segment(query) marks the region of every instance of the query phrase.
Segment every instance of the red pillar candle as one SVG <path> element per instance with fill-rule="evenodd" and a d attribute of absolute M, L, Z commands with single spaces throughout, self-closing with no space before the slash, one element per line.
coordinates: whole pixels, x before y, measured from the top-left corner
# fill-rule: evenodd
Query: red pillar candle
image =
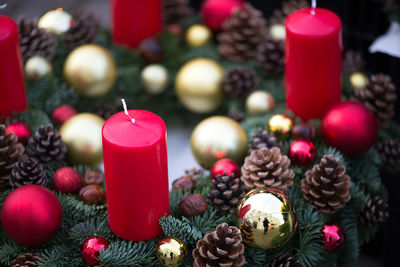
<path fill-rule="evenodd" d="M 143 110 L 129 110 L 129 115 L 134 118 L 133 123 L 124 112 L 118 113 L 109 118 L 104 124 L 102 132 L 103 140 L 103 150 L 109 226 L 114 233 L 124 239 L 135 241 L 141 241 L 153 239 L 162 233 L 158 220 L 164 215 L 169 215 L 169 196 L 166 139 L 166 127 L 162 119 L 153 113 Z"/>
<path fill-rule="evenodd" d="M 285 48 L 286 88 L 286 99 L 288 108 L 305 121 L 312 118 L 321 118 L 331 107 L 340 102 L 341 94 L 342 38 L 342 23 L 338 16 L 334 13 L 328 10 L 320 8 L 310 8 L 300 10 L 289 15 L 285 22 L 286 34 Z"/>
<path fill-rule="evenodd" d="M 113 39 L 115 43 L 129 46 L 129 47 L 134 49 L 138 47 L 142 40 L 155 35 L 161 31 L 162 27 L 162 21 L 161 0 L 110 0 L 111 8 L 112 30 Z"/>
<path fill-rule="evenodd" d="M 14 111 L 21 112 L 27 108 L 27 101 L 24 81 L 22 64 L 17 26 L 15 22 L 10 18 L 6 16 L 0 15 L 0 116 L 10 116 Z"/>

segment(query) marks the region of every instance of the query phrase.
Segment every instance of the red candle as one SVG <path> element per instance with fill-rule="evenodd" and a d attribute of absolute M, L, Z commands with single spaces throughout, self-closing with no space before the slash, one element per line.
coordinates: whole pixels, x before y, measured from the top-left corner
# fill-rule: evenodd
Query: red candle
<path fill-rule="evenodd" d="M 160 0 L 110 0 L 111 6 L 112 32 L 115 43 L 128 46 L 134 49 L 140 44 L 142 40 L 155 35 L 161 31 L 162 27 L 161 8 L 161 4 Z"/>
<path fill-rule="evenodd" d="M 10 116 L 14 111 L 21 112 L 27 108 L 27 101 L 22 66 L 22 62 L 21 58 L 18 32 L 16 23 L 10 18 L 6 16 L 0 15 L 0 116 Z"/>
<path fill-rule="evenodd" d="M 103 140 L 103 150 L 109 226 L 114 233 L 124 239 L 135 241 L 150 240 L 160 235 L 162 231 L 158 221 L 161 216 L 169 215 L 169 196 L 166 139 L 166 127 L 162 119 L 153 113 L 143 110 L 130 110 L 128 115 L 134 118 L 134 122 L 123 112 L 118 113 L 109 118 L 104 124 L 102 132 Z"/>
<path fill-rule="evenodd" d="M 328 10 L 320 8 L 310 8 L 300 10 L 291 14 L 285 21 L 286 35 L 285 47 L 286 87 L 286 93 L 287 107 L 291 110 L 298 116 L 305 121 L 312 118 L 321 118 L 331 107 L 340 102 L 341 94 L 342 38 L 342 23 L 338 16 L 332 12 Z"/>

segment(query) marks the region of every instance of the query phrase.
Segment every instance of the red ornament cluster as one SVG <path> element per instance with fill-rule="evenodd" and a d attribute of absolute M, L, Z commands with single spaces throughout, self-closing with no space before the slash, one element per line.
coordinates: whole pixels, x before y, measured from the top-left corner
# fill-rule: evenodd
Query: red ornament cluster
<path fill-rule="evenodd" d="M 206 0 L 203 4 L 201 10 L 201 14 L 203 21 L 210 29 L 215 30 L 221 30 L 224 23 L 226 19 L 230 18 L 235 9 L 243 9 L 243 0 Z"/>
<path fill-rule="evenodd" d="M 85 241 L 82 245 L 81 250 L 81 257 L 85 263 L 89 266 L 95 266 L 99 264 L 101 263 L 96 259 L 99 257 L 101 249 L 102 250 L 106 250 L 109 246 L 109 245 L 108 241 L 104 238 L 97 236 L 93 236 L 95 237 L 90 237 L 87 239 Z"/>
<path fill-rule="evenodd" d="M 330 222 L 324 224 L 322 232 L 323 234 L 323 245 L 326 251 L 333 251 L 338 249 L 342 247 L 345 241 L 345 233 L 342 227 L 338 224 L 334 222 Z"/>
<path fill-rule="evenodd" d="M 211 176 L 214 180 L 215 179 L 217 175 L 229 175 L 234 174 L 235 177 L 239 177 L 240 175 L 240 169 L 238 165 L 233 160 L 227 159 L 220 159 L 214 164 L 211 170 Z"/>
<path fill-rule="evenodd" d="M 65 104 L 58 107 L 53 111 L 52 116 L 52 121 L 56 124 L 61 125 L 66 121 L 73 116 L 77 114 L 77 110 L 73 107 L 69 105 Z"/>
<path fill-rule="evenodd" d="M 314 161 L 316 156 L 316 149 L 314 145 L 311 141 L 305 140 L 297 140 L 291 143 L 289 150 L 289 156 L 293 164 L 301 166 L 307 166 L 311 165 Z"/>
<path fill-rule="evenodd" d="M 80 188 L 82 184 L 81 181 L 81 177 L 79 173 L 74 169 L 70 167 L 62 167 L 55 172 L 53 176 L 53 186 L 56 191 L 59 191 L 63 193 L 70 193 L 72 194 L 77 192 Z"/>
<path fill-rule="evenodd" d="M 9 124 L 6 129 L 6 134 L 14 133 L 18 138 L 19 142 L 26 145 L 31 135 L 31 131 L 29 127 L 26 123 L 20 122 L 15 122 L 10 124 Z"/>

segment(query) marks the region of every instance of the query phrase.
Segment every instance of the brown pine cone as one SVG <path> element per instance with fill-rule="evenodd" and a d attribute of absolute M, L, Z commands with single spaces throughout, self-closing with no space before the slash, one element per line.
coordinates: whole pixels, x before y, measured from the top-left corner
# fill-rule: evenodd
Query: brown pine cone
<path fill-rule="evenodd" d="M 351 185 L 350 177 L 345 172 L 345 167 L 339 164 L 339 159 L 333 157 L 333 155 L 324 155 L 319 164 L 317 164 L 310 170 L 306 171 L 306 177 L 301 182 L 301 188 L 304 198 L 316 209 L 323 213 L 331 214 L 335 213 L 345 206 L 347 202 L 351 199 L 349 189 Z"/>
<path fill-rule="evenodd" d="M 269 148 L 263 147 L 256 150 L 252 151 L 250 155 L 245 158 L 245 162 L 241 169 L 242 174 L 241 179 L 248 190 L 255 188 L 261 188 L 266 187 L 284 191 L 293 184 L 294 174 L 293 170 L 289 169 L 290 163 L 290 159 L 285 155 L 281 154 L 280 148 L 276 147 Z"/>
<path fill-rule="evenodd" d="M 390 139 L 391 140 L 386 140 L 378 142 L 377 145 L 377 150 L 381 160 L 381 166 L 383 171 L 388 173 L 393 172 L 399 167 L 400 163 L 400 143 L 398 140 Z"/>
<path fill-rule="evenodd" d="M 6 134 L 6 126 L 0 123 L 0 191 L 10 186 L 10 176 L 13 168 L 20 159 L 21 159 L 24 152 L 24 148 L 22 144 L 18 142 L 18 137 L 14 133 Z"/>
<path fill-rule="evenodd" d="M 254 231 L 252 226 L 250 222 L 247 220 L 240 224 L 240 228 L 243 241 L 248 244 L 254 244 L 255 242 L 254 235 Z"/>
<path fill-rule="evenodd" d="M 371 227 L 377 225 L 377 224 L 385 222 L 388 217 L 389 217 L 388 204 L 382 200 L 379 196 L 375 196 L 367 195 L 366 199 L 366 203 L 363 208 L 360 215 L 360 220 L 363 224 L 368 226 Z"/>
<path fill-rule="evenodd" d="M 264 147 L 269 148 L 273 148 L 271 147 L 277 146 L 277 141 L 275 135 L 260 127 L 260 128 L 257 129 L 257 132 L 253 133 L 250 138 L 249 147 L 249 154 L 253 151 Z"/>
<path fill-rule="evenodd" d="M 163 21 L 164 25 L 176 24 L 180 24 L 182 23 L 195 12 L 193 10 L 190 6 L 190 4 L 189 0 L 163 0 Z"/>
<path fill-rule="evenodd" d="M 91 112 L 106 120 L 110 117 L 116 113 L 116 111 L 115 107 L 108 103 L 96 103 L 91 110 Z"/>
<path fill-rule="evenodd" d="M 224 23 L 222 31 L 217 37 L 220 43 L 219 48 L 220 53 L 229 59 L 234 61 L 243 62 L 254 58 L 256 54 L 256 50 L 258 46 L 267 36 L 266 22 L 261 12 L 249 4 L 245 4 L 243 10 L 236 9 L 231 17 Z"/>
<path fill-rule="evenodd" d="M 215 231 L 211 233 L 207 233 L 202 239 L 198 241 L 196 247 L 192 253 L 194 260 L 194 267 L 228 266 L 237 267 L 245 265 L 244 246 L 242 243 L 242 237 L 238 228 L 234 226 L 230 226 L 226 223 L 223 223 L 218 225 Z"/>
<path fill-rule="evenodd" d="M 356 72 L 361 72 L 364 68 L 366 64 L 361 52 L 357 51 L 349 50 L 344 53 L 343 62 L 343 70 L 344 74 L 349 75 Z"/>
<path fill-rule="evenodd" d="M 228 113 L 228 117 L 229 117 L 234 120 L 240 123 L 241 122 L 246 119 L 246 115 L 242 112 L 240 111 L 236 111 L 238 112 L 230 112 Z"/>
<path fill-rule="evenodd" d="M 242 66 L 237 67 L 233 67 L 227 70 L 223 83 L 223 89 L 226 93 L 234 98 L 239 99 L 244 99 L 252 92 L 258 89 L 259 85 L 259 80 L 255 72 L 249 68 Z"/>
<path fill-rule="evenodd" d="M 195 181 L 197 181 L 200 177 L 204 175 L 204 171 L 202 169 L 192 168 L 193 169 L 185 170 L 185 176 L 189 176 L 190 177 Z"/>
<path fill-rule="evenodd" d="M 10 264 L 10 267 L 33 267 L 37 266 L 36 262 L 40 260 L 41 258 L 39 254 L 26 253 L 16 257 Z"/>
<path fill-rule="evenodd" d="M 282 7 L 283 8 L 274 10 L 273 13 L 269 19 L 269 25 L 278 24 L 284 24 L 286 17 L 295 11 L 301 9 L 310 7 L 310 2 L 306 0 L 290 0 L 282 3 Z"/>
<path fill-rule="evenodd" d="M 278 255 L 273 258 L 270 264 L 270 267 L 301 267 L 303 266 L 301 262 L 291 254 L 287 253 L 283 253 Z"/>
<path fill-rule="evenodd" d="M 21 186 L 26 185 L 33 184 L 45 186 L 47 182 L 46 178 L 46 174 L 43 169 L 43 166 L 37 160 L 32 158 L 22 159 L 17 162 L 12 171 L 10 178 L 10 183 L 13 189 L 15 189 Z"/>
<path fill-rule="evenodd" d="M 256 59 L 258 64 L 265 76 L 277 77 L 283 75 L 284 71 L 285 58 L 284 53 L 284 40 L 273 40 L 272 38 L 268 38 L 261 42 L 257 48 Z"/>

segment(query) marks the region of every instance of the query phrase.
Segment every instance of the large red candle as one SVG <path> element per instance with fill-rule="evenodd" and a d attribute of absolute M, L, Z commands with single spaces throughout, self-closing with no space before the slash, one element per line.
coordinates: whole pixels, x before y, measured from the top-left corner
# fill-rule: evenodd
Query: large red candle
<path fill-rule="evenodd" d="M 291 14 L 285 21 L 286 35 L 285 55 L 286 65 L 286 93 L 287 107 L 305 121 L 312 118 L 321 118 L 331 107 L 340 102 L 341 92 L 342 40 L 342 23 L 338 16 L 332 12 L 328 10 L 320 8 L 310 8 L 300 10 Z"/>
<path fill-rule="evenodd" d="M 162 21 L 161 0 L 110 0 L 111 8 L 112 30 L 113 39 L 115 43 L 129 46 L 129 47 L 134 49 L 140 44 L 142 40 L 155 35 L 161 31 L 162 27 Z"/>
<path fill-rule="evenodd" d="M 134 122 L 123 112 L 115 114 L 104 123 L 102 131 L 103 141 L 103 150 L 109 226 L 114 233 L 124 239 L 135 241 L 141 241 L 153 239 L 162 233 L 158 220 L 164 215 L 169 215 L 169 196 L 166 139 L 166 127 L 162 119 L 153 113 L 142 110 L 129 110 L 129 115 L 134 118 Z"/>
<path fill-rule="evenodd" d="M 14 111 L 21 112 L 27 108 L 27 101 L 24 81 L 22 68 L 22 64 L 17 26 L 15 22 L 10 18 L 6 16 L 0 15 L 0 116 L 10 116 Z"/>

